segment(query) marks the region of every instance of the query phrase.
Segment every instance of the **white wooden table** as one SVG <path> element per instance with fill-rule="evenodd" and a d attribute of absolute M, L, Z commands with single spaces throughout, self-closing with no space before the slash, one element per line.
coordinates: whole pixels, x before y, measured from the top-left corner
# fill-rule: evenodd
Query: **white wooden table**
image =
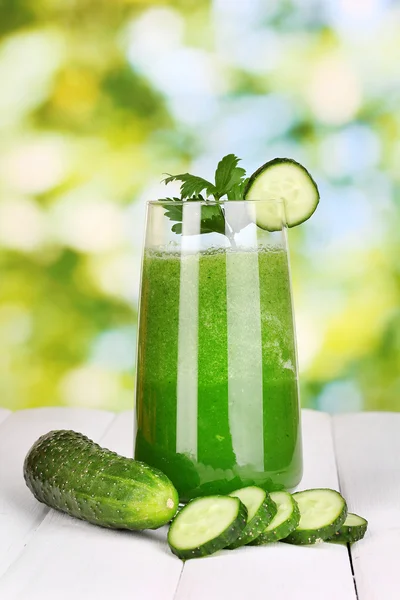
<path fill-rule="evenodd" d="M 280 543 L 262 547 L 246 547 L 233 551 L 222 551 L 211 557 L 183 562 L 170 553 L 166 543 L 166 529 L 138 533 L 111 531 L 96 527 L 54 511 L 36 501 L 25 485 L 22 474 L 23 459 L 31 444 L 42 434 L 52 429 L 69 428 L 82 432 L 106 447 L 128 456 L 132 456 L 133 420 L 131 412 L 116 414 L 110 412 L 84 409 L 44 408 L 11 413 L 0 408 L 0 600 L 130 599 L 139 600 L 229 600 L 259 599 L 284 600 L 400 600 L 400 413 L 363 413 L 331 417 L 324 413 L 303 410 L 303 429 L 305 472 L 300 488 L 319 487 L 339 488 L 347 499 L 350 510 L 365 516 L 369 521 L 369 531 L 364 539 L 353 546 L 350 557 L 346 547 L 326 543 L 307 547 L 298 547 Z"/>

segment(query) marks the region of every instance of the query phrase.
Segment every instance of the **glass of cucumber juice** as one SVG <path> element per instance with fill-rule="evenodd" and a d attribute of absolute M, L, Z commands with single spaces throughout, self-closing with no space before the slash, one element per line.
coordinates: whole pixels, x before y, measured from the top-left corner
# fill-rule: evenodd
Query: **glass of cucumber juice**
<path fill-rule="evenodd" d="M 277 200 L 231 201 L 226 202 L 152 201 L 148 203 L 142 270 L 137 361 L 135 458 L 160 469 L 173 481 L 183 502 L 197 496 L 228 493 L 243 486 L 256 485 L 269 491 L 296 487 L 302 476 L 302 459 L 296 347 L 287 242 L 283 203 Z M 263 229 L 263 215 L 267 215 L 274 231 Z"/>

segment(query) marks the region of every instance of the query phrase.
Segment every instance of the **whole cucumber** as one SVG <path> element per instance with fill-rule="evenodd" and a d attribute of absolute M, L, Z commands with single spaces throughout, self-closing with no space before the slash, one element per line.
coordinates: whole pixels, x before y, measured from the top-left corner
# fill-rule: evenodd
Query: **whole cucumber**
<path fill-rule="evenodd" d="M 43 435 L 33 444 L 24 461 L 24 477 L 27 485 L 37 499 L 51 507 L 73 516 L 104 527 L 134 530 L 155 529 L 169 522 L 177 511 L 179 501 L 177 492 L 171 481 L 162 472 L 143 463 L 122 456 L 103 448 L 82 434 L 68 430 L 55 430 Z"/>

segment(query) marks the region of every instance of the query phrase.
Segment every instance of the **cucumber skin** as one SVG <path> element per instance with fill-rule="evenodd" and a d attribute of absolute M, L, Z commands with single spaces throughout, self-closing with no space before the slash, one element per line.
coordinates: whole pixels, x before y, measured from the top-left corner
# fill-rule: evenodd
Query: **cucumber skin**
<path fill-rule="evenodd" d="M 265 531 L 252 542 L 252 545 L 262 545 L 277 542 L 285 538 L 294 531 L 297 527 L 299 523 L 300 519 L 300 511 L 298 506 L 292 495 L 293 508 L 293 512 L 291 518 L 284 522 L 279 526 L 277 528 L 270 531 Z"/>
<path fill-rule="evenodd" d="M 314 209 L 305 220 L 309 219 L 315 211 L 319 203 L 320 197 L 318 186 L 308 170 L 302 165 L 293 159 L 287 158 L 281 158 L 277 157 L 260 166 L 251 176 L 248 181 L 244 190 L 243 197 L 245 200 L 254 182 L 263 171 L 269 168 L 279 164 L 287 164 L 294 165 L 300 168 L 307 174 L 311 181 L 314 185 L 317 193 L 317 200 L 316 205 Z M 290 229 L 303 223 L 305 221 L 301 221 L 290 224 L 286 224 Z M 268 231 L 277 231 L 272 229 Z"/>
<path fill-rule="evenodd" d="M 25 458 L 23 470 L 26 483 L 37 500 L 74 517 L 105 527 L 130 530 L 155 529 L 169 522 L 176 513 L 179 501 L 177 492 L 171 481 L 160 471 L 140 462 L 119 455 L 101 447 L 82 434 L 68 430 L 56 430 L 48 433 L 38 439 L 33 445 Z"/>
<path fill-rule="evenodd" d="M 329 526 L 318 529 L 306 530 L 295 530 L 284 539 L 281 541 L 296 545 L 310 545 L 324 541 L 333 536 L 342 526 L 346 519 L 348 510 L 346 502 L 342 496 L 344 502 L 344 506 L 342 511 L 334 522 Z M 296 493 L 292 494 L 295 498 Z"/>
<path fill-rule="evenodd" d="M 179 518 L 180 513 L 186 508 L 184 506 L 175 517 L 170 526 L 168 534 L 168 543 L 173 554 L 183 560 L 208 556 L 222 549 L 226 548 L 237 539 L 246 526 L 247 520 L 247 510 L 243 503 L 238 499 L 239 505 L 238 512 L 236 518 L 230 526 L 216 538 L 213 539 L 199 547 L 191 549 L 179 549 L 172 545 L 170 538 L 170 533 L 174 523 L 175 519 Z M 187 506 L 199 499 L 198 497 L 188 502 Z"/>
<path fill-rule="evenodd" d="M 258 537 L 265 529 L 277 513 L 277 506 L 268 493 L 266 491 L 266 497 L 259 509 L 250 522 L 245 527 L 237 539 L 231 544 L 227 548 L 232 550 L 251 543 L 257 539 Z"/>
<path fill-rule="evenodd" d="M 325 540 L 328 542 L 346 544 L 348 543 L 351 544 L 361 540 L 364 536 L 367 531 L 368 523 L 364 518 L 365 523 L 364 525 L 352 526 L 348 526 L 344 525 L 332 536 Z"/>

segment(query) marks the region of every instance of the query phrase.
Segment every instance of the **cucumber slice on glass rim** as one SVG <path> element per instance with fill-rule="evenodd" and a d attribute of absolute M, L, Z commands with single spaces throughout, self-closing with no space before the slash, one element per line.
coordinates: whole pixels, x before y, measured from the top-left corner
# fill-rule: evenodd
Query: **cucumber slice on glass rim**
<path fill-rule="evenodd" d="M 320 198 L 317 184 L 304 166 L 292 159 L 284 158 L 276 158 L 263 165 L 253 173 L 248 182 L 244 191 L 244 199 L 249 200 L 281 200 L 284 204 L 284 212 L 279 202 L 265 202 L 255 207 L 256 213 L 256 222 L 259 227 L 269 231 L 279 231 L 285 223 L 289 228 L 300 224 L 309 219 L 316 209 Z"/>
<path fill-rule="evenodd" d="M 327 489 L 310 489 L 303 491 L 294 493 L 293 497 L 297 503 L 300 511 L 300 520 L 297 528 L 284 539 L 285 542 L 302 545 L 311 544 L 323 541 L 333 536 L 343 525 L 347 516 L 347 505 L 345 500 L 338 491 Z"/>
<path fill-rule="evenodd" d="M 269 494 L 264 490 L 256 486 L 249 486 L 244 488 L 231 492 L 230 496 L 239 498 L 246 508 L 248 513 L 247 520 L 247 524 L 237 539 L 227 547 L 230 549 L 234 549 L 250 543 L 258 537 L 265 529 L 267 525 L 271 522 L 277 511 L 276 505 Z"/>
<path fill-rule="evenodd" d="M 250 544 L 255 545 L 262 545 L 278 541 L 285 538 L 296 529 L 300 520 L 300 512 L 297 504 L 292 495 L 285 491 L 271 492 L 270 496 L 277 506 L 277 512 L 275 516 L 260 535 Z"/>
<path fill-rule="evenodd" d="M 168 543 L 173 553 L 183 560 L 206 556 L 230 545 L 237 539 L 247 523 L 247 510 L 239 498 L 215 495 L 192 500 L 178 512 L 170 526 L 168 534 Z"/>
<path fill-rule="evenodd" d="M 349 543 L 353 543 L 362 539 L 367 531 L 368 524 L 367 520 L 354 513 L 348 513 L 345 521 L 339 530 L 331 537 L 325 541 L 345 544 Z"/>

